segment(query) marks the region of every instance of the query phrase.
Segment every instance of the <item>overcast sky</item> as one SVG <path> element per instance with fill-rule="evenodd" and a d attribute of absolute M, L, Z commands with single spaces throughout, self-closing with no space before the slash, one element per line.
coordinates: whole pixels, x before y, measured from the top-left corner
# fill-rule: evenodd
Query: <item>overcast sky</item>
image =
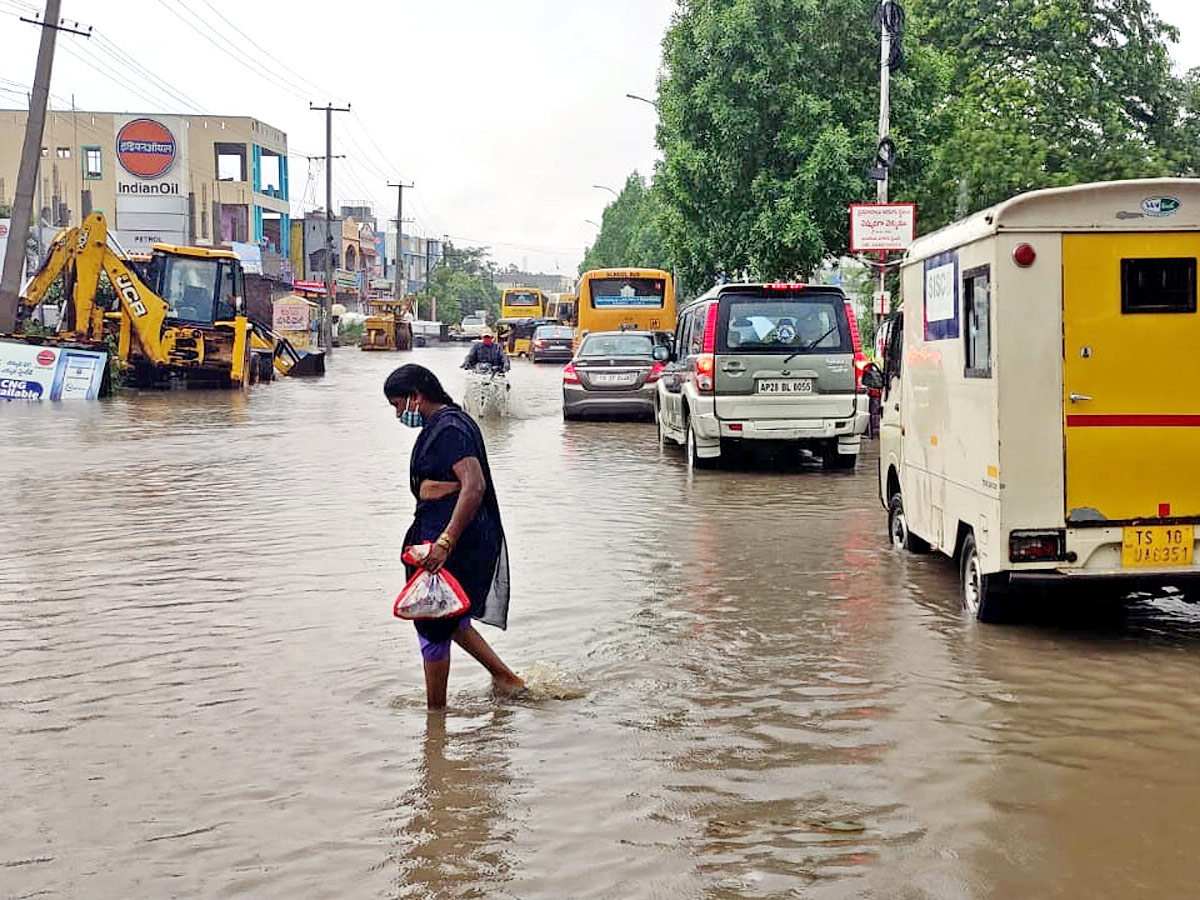
<path fill-rule="evenodd" d="M 92 41 L 62 33 L 52 82 L 53 105 L 98 110 L 251 115 L 287 132 L 291 152 L 304 155 L 324 152 L 324 114 L 308 111 L 308 102 L 352 105 L 352 113 L 334 116 L 334 151 L 349 158 L 335 162 L 335 203 L 369 201 L 381 219 L 395 216 L 395 193 L 385 185 L 400 178 L 417 184 L 405 197 L 406 230 L 490 247 L 497 261 L 572 274 L 597 222 L 610 195 L 593 184 L 619 189 L 631 170 L 652 171 L 655 111 L 624 96 L 627 92 L 653 98 L 661 39 L 675 5 L 674 0 L 430 0 L 328 4 L 302 0 L 249 3 L 226 0 L 62 0 L 62 14 L 100 31 Z M 0 0 L 0 107 L 25 106 L 17 92 L 31 83 L 36 58 L 38 29 L 19 22 L 14 14 L 41 8 L 30 0 Z M 1174 55 L 1182 68 L 1200 65 L 1200 4 L 1195 0 L 1151 0 L 1159 13 L 1182 30 Z M 293 206 L 324 203 L 323 172 L 294 157 L 289 172 Z M 232 56 L 248 56 L 275 73 L 278 83 L 244 68 Z M 106 52 L 114 50 L 154 77 L 114 66 Z"/>

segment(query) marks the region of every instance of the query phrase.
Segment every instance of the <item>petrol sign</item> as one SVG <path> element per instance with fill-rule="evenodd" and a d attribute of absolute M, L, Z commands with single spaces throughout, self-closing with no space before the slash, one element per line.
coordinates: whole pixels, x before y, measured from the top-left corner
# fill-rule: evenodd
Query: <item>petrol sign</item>
<path fill-rule="evenodd" d="M 117 159 L 126 171 L 137 178 L 149 180 L 159 178 L 171 168 L 176 156 L 176 140 L 171 131 L 160 122 L 147 118 L 139 118 L 126 123 L 117 134 L 116 143 Z"/>

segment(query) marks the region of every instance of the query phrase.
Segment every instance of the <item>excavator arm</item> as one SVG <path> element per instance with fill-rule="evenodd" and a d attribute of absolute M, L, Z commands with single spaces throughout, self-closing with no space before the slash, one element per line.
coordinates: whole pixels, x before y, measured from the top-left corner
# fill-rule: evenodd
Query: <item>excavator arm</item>
<path fill-rule="evenodd" d="M 167 365 L 169 354 L 163 342 L 163 327 L 168 311 L 166 305 L 109 246 L 106 221 L 100 212 L 89 215 L 78 228 L 65 229 L 56 236 L 46 260 L 27 285 L 23 300 L 27 306 L 35 306 L 44 301 L 51 286 L 63 275 L 63 289 L 70 292 L 71 306 L 65 328 L 60 328 L 60 337 L 102 341 L 104 337 L 104 309 L 95 303 L 100 274 L 104 271 L 116 293 L 128 322 L 129 334 L 136 338 L 147 361 L 157 365 Z M 121 330 L 124 344 L 126 331 L 124 324 Z"/>

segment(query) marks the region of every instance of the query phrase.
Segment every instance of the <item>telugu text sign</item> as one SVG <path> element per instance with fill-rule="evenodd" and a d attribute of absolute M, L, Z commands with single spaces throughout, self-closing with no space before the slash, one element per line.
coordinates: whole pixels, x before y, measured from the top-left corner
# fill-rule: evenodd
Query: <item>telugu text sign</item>
<path fill-rule="evenodd" d="M 916 204 L 902 204 L 850 204 L 850 236 L 851 252 L 886 251 L 906 251 L 915 238 Z"/>

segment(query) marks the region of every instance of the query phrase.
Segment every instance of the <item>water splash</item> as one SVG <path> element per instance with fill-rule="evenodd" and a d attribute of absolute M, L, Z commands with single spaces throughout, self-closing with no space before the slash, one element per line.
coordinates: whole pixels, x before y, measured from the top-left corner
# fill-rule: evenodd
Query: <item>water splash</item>
<path fill-rule="evenodd" d="M 564 700 L 577 699 L 586 695 L 586 686 L 580 676 L 552 662 L 539 659 L 518 674 L 524 681 L 528 692 L 527 699 L 535 701 L 544 700 Z"/>

